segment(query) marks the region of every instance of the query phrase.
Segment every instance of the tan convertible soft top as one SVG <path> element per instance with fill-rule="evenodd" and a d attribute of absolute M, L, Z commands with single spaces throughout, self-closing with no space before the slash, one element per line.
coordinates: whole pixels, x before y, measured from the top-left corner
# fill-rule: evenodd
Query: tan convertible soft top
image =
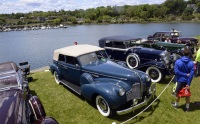
<path fill-rule="evenodd" d="M 58 61 L 58 58 L 59 54 L 63 54 L 64 55 L 76 57 L 81 55 L 97 51 L 103 50 L 105 49 L 97 46 L 85 44 L 81 44 L 79 45 L 75 45 L 62 48 L 55 50 L 54 53 L 53 60 Z"/>

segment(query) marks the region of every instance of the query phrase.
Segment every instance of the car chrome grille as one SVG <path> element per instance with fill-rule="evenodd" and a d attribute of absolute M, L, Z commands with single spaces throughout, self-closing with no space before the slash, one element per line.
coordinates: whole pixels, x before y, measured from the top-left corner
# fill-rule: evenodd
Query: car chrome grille
<path fill-rule="evenodd" d="M 141 99 L 143 95 L 143 91 L 146 90 L 146 86 L 142 83 L 142 86 L 140 83 L 136 83 L 132 85 L 132 89 L 130 90 L 126 93 L 127 101 L 134 99 Z"/>

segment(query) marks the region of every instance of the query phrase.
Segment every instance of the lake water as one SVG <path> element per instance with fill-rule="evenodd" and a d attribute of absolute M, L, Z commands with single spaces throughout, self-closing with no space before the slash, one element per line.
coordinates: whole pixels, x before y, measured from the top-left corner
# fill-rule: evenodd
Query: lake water
<path fill-rule="evenodd" d="M 13 61 L 17 63 L 25 61 L 29 62 L 31 66 L 31 69 L 34 69 L 50 65 L 52 62 L 53 51 L 58 48 L 64 47 L 66 46 L 73 45 L 73 42 L 76 41 L 80 44 L 85 44 L 98 45 L 98 40 L 102 37 L 113 35 L 126 35 L 143 38 L 147 38 L 147 36 L 152 34 L 157 31 L 169 31 L 173 28 L 177 30 L 182 32 L 182 36 L 192 37 L 200 35 L 200 23 L 149 23 L 147 24 L 120 24 L 98 25 L 86 25 L 70 26 L 65 29 L 60 28 L 60 29 L 33 30 L 27 31 L 18 31 L 4 32 L 0 32 L 0 63 L 2 62 Z"/>

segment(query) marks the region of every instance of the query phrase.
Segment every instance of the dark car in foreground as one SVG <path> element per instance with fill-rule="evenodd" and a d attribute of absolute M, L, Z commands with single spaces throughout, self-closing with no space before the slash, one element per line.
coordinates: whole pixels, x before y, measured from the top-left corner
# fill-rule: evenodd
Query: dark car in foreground
<path fill-rule="evenodd" d="M 125 62 L 128 67 L 132 69 L 138 69 L 143 71 L 150 75 L 152 82 L 160 82 L 167 75 L 172 75 L 173 73 L 174 62 L 175 62 L 177 55 L 175 54 L 171 55 L 169 52 L 161 50 L 157 50 L 155 49 L 138 46 L 138 43 L 141 42 L 141 38 L 137 38 L 130 36 L 121 35 L 118 35 L 114 36 L 110 36 L 99 39 L 99 46 L 103 48 L 105 48 L 106 51 L 112 60 L 116 61 Z"/>
<path fill-rule="evenodd" d="M 168 37 L 171 41 L 171 43 L 185 44 L 192 47 L 195 47 L 195 50 L 198 42 L 198 39 L 193 37 L 183 37 L 181 36 L 181 32 L 179 31 L 173 31 L 175 32 L 167 31 L 159 31 L 161 32 L 156 32 L 152 35 L 150 35 L 146 38 L 149 40 L 153 41 L 157 40 L 155 41 L 165 41 Z"/>
<path fill-rule="evenodd" d="M 0 64 L 0 123 L 3 124 L 58 124 L 56 120 L 55 119 L 50 117 L 46 117 L 46 114 L 43 106 L 38 97 L 36 96 L 31 95 L 28 87 L 28 83 L 26 78 L 26 74 L 28 74 L 29 68 L 24 68 L 22 69 L 13 62 L 6 62 Z"/>
<path fill-rule="evenodd" d="M 153 99 L 156 91 L 156 83 L 152 84 L 149 76 L 143 72 L 136 70 L 132 70 L 110 60 L 104 48 L 101 48 L 97 46 L 84 44 L 78 45 L 70 46 L 58 49 L 54 51 L 53 60 L 53 64 L 49 66 L 51 71 L 55 78 L 55 82 L 59 84 L 61 83 L 71 89 L 78 94 L 83 96 L 87 100 L 95 103 L 98 110 L 102 115 L 107 117 L 111 116 L 115 113 L 119 114 L 119 115 L 127 113 L 132 112 L 136 109 L 146 105 L 149 101 Z"/>

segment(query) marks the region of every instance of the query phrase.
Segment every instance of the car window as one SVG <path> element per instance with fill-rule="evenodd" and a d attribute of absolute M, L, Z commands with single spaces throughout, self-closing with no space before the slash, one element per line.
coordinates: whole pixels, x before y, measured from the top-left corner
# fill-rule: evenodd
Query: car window
<path fill-rule="evenodd" d="M 65 60 L 65 56 L 61 54 L 59 54 L 59 58 L 58 61 L 67 62 Z"/>
<path fill-rule="evenodd" d="M 66 63 L 74 65 L 78 64 L 78 62 L 76 58 L 75 57 L 67 56 L 66 57 Z"/>
<path fill-rule="evenodd" d="M 81 64 L 84 65 L 90 64 L 90 63 L 98 61 L 98 60 L 97 56 L 95 52 L 91 53 L 90 53 L 80 56 L 79 59 Z"/>
<path fill-rule="evenodd" d="M 14 76 L 4 77 L 0 78 L 0 89 L 2 89 L 12 87 L 18 86 L 18 82 L 16 77 L 13 75 Z"/>
<path fill-rule="evenodd" d="M 105 44 L 106 47 L 112 47 L 113 45 L 112 46 L 112 41 L 106 41 Z"/>
<path fill-rule="evenodd" d="M 120 48 L 125 49 L 126 47 L 124 42 L 115 42 L 114 40 L 114 47 L 116 48 Z"/>

